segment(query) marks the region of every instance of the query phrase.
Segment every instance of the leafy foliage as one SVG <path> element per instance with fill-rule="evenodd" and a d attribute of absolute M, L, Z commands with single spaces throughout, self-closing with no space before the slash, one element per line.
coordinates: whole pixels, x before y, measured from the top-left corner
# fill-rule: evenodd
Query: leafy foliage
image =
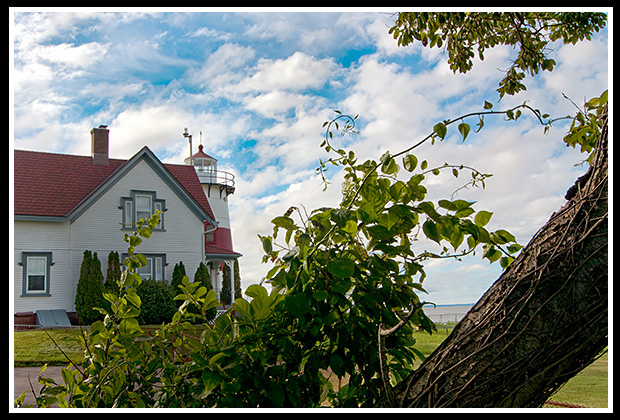
<path fill-rule="evenodd" d="M 464 73 L 473 68 L 473 59 L 477 53 L 479 59 L 483 60 L 486 49 L 501 45 L 519 46 L 517 56 L 499 84 L 500 98 L 507 94 L 511 95 L 526 89 L 523 80 L 528 72 L 532 76 L 541 71 L 552 71 L 556 64 L 555 60 L 548 57 L 549 43 L 558 40 L 568 43 L 574 44 L 585 39 L 590 40 L 593 33 L 598 31 L 606 25 L 607 17 L 605 13 L 593 13 L 571 12 L 566 13 L 544 12 L 468 12 L 456 13 L 452 12 L 430 13 L 407 12 L 400 13 L 395 24 L 389 31 L 402 46 L 418 40 L 426 47 L 445 47 L 449 55 L 448 63 L 453 71 Z"/>
<path fill-rule="evenodd" d="M 579 144 L 581 152 L 589 153 L 588 162 L 590 162 L 594 148 L 600 137 L 602 129 L 602 120 L 601 116 L 607 108 L 608 100 L 608 92 L 606 89 L 600 96 L 593 98 L 586 102 L 583 109 L 579 109 L 564 140 L 567 145 L 574 148 Z"/>

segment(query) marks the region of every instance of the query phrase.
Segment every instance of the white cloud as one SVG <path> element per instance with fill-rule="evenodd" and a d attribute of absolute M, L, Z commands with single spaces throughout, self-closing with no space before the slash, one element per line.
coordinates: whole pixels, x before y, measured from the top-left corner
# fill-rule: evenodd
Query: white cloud
<path fill-rule="evenodd" d="M 252 76 L 241 82 L 238 88 L 241 92 L 253 91 L 264 92 L 282 89 L 283 90 L 301 90 L 309 88 L 317 88 L 322 86 L 326 81 L 328 77 L 334 69 L 334 63 L 332 59 L 317 59 L 300 52 L 296 52 L 286 59 L 269 60 L 271 59 L 260 59 L 255 68 L 255 72 Z"/>
<path fill-rule="evenodd" d="M 267 118 L 278 118 L 278 116 L 292 108 L 297 108 L 302 106 L 311 99 L 301 94 L 291 93 L 279 90 L 273 90 L 254 97 L 250 97 L 246 105 L 246 109 L 256 112 Z"/>
<path fill-rule="evenodd" d="M 197 85 L 210 87 L 212 91 L 217 91 L 229 84 L 235 81 L 239 78 L 238 72 L 254 59 L 255 53 L 253 48 L 236 44 L 224 44 L 208 56 L 200 69 L 196 70 L 190 69 L 187 76 L 190 82 Z"/>
<path fill-rule="evenodd" d="M 41 61 L 59 65 L 63 68 L 85 69 L 95 64 L 103 59 L 108 49 L 108 45 L 104 45 L 93 42 L 76 46 L 66 43 L 47 46 L 39 46 L 25 53 L 31 56 L 30 60 L 35 61 Z"/>
<path fill-rule="evenodd" d="M 206 27 L 201 27 L 189 33 L 188 36 L 193 37 L 202 37 L 206 38 L 210 40 L 215 40 L 228 41 L 232 38 L 231 34 L 220 31 Z"/>

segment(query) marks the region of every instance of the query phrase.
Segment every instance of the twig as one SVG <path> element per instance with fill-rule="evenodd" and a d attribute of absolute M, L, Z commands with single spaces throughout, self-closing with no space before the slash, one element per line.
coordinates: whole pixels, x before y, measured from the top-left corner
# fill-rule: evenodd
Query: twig
<path fill-rule="evenodd" d="M 387 365 L 387 357 L 385 353 L 385 337 L 396 332 L 403 327 L 414 314 L 428 302 L 422 302 L 415 305 L 412 300 L 411 303 L 410 312 L 393 327 L 386 330 L 381 322 L 378 326 L 378 344 L 379 360 L 380 372 L 389 405 L 394 407 L 394 403 L 392 397 L 392 390 L 389 384 L 389 369 Z"/>

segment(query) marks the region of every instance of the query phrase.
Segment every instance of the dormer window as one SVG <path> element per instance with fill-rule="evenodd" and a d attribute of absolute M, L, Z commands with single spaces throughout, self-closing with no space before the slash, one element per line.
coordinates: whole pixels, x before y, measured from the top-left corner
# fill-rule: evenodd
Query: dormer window
<path fill-rule="evenodd" d="M 158 210 L 164 212 L 166 211 L 164 199 L 157 199 L 156 192 L 152 191 L 131 190 L 131 196 L 121 198 L 122 220 L 122 228 L 129 229 L 135 227 L 138 220 L 142 219 L 146 221 Z M 155 230 L 164 230 L 164 213 L 160 214 L 160 222 Z"/>

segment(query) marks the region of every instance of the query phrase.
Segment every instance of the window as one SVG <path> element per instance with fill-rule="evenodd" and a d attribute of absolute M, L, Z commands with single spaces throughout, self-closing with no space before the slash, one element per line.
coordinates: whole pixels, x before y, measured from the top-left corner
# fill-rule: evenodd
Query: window
<path fill-rule="evenodd" d="M 148 279 L 153 279 L 159 281 L 165 280 L 164 269 L 166 262 L 166 258 L 165 254 L 144 254 L 147 261 L 146 265 L 137 269 L 137 273 L 145 280 Z M 123 253 L 122 259 L 124 260 L 128 255 Z"/>
<path fill-rule="evenodd" d="M 145 195 L 136 195 L 135 198 L 136 215 L 135 218 L 136 221 L 142 219 L 147 220 L 151 217 L 152 213 L 151 196 Z"/>
<path fill-rule="evenodd" d="M 164 230 L 164 217 L 163 212 L 166 212 L 165 204 L 165 200 L 156 198 L 156 192 L 150 191 L 143 191 L 131 190 L 130 197 L 121 197 L 122 221 L 122 227 L 126 229 L 134 228 L 139 219 L 147 220 L 158 210 L 162 212 L 160 215 L 160 222 L 155 229 Z"/>
<path fill-rule="evenodd" d="M 215 234 L 216 228 L 210 224 L 209 223 L 205 223 L 205 241 L 208 243 L 214 243 L 216 239 Z"/>
<path fill-rule="evenodd" d="M 50 269 L 52 262 L 52 252 L 22 252 L 22 258 L 23 276 L 22 295 L 27 296 L 36 296 L 49 295 Z"/>

